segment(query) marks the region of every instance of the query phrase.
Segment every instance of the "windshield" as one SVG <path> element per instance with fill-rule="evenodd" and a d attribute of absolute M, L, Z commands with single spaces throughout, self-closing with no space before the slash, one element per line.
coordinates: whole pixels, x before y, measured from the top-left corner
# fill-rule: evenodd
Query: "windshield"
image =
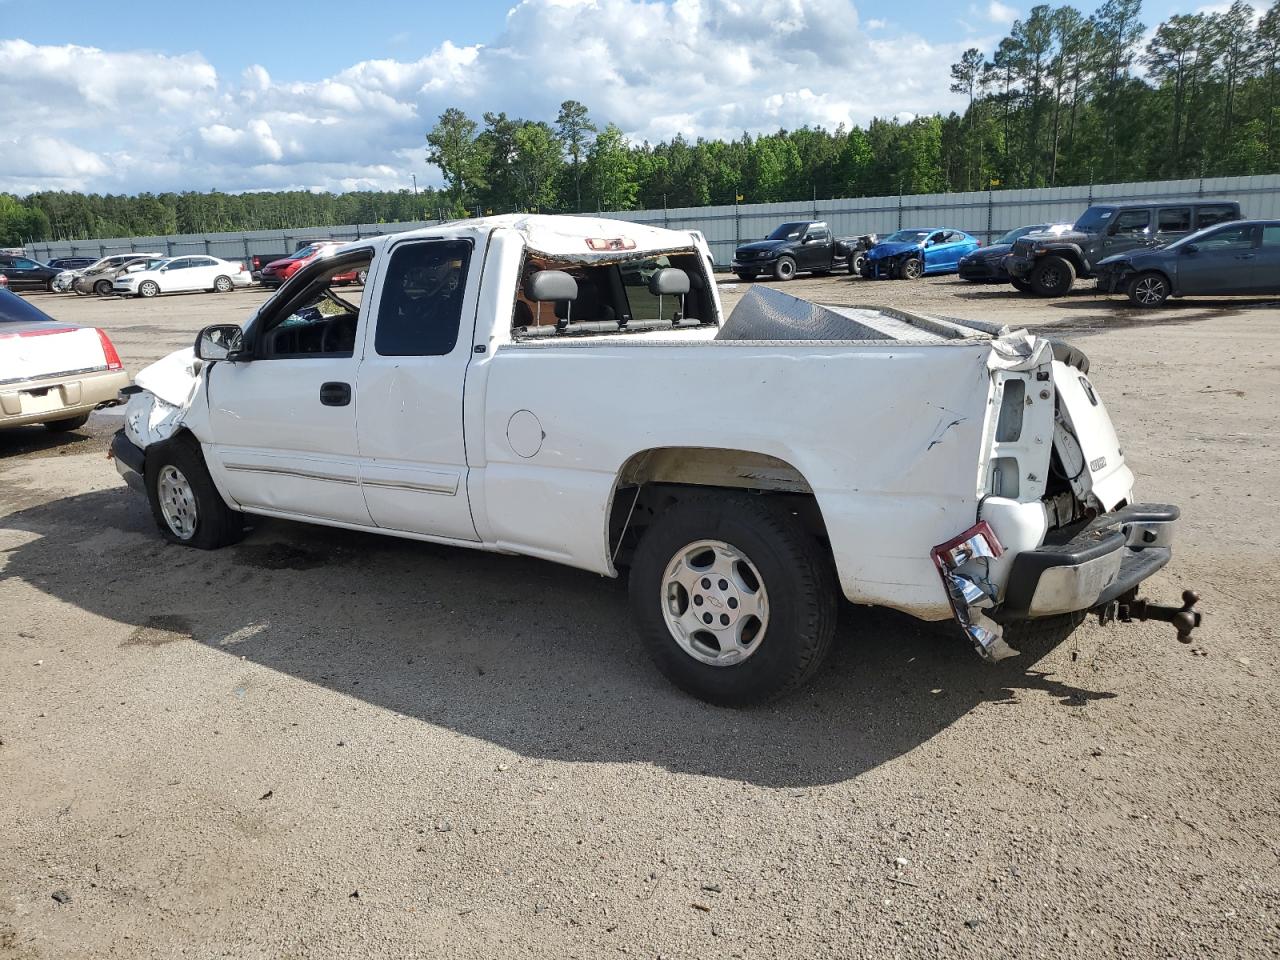
<path fill-rule="evenodd" d="M 919 243 L 924 241 L 929 235 L 931 231 L 925 230 L 900 230 L 883 239 L 882 242 L 891 243 Z"/>
<path fill-rule="evenodd" d="M 1103 228 L 1110 220 L 1116 211 L 1116 208 L 1107 206 L 1094 206 L 1087 209 L 1074 224 L 1074 230 L 1082 232 L 1095 232 Z"/>
<path fill-rule="evenodd" d="M 789 240 L 800 239 L 808 223 L 800 222 L 798 223 L 785 223 L 776 228 L 766 239 L 771 240 Z"/>
<path fill-rule="evenodd" d="M 1037 224 L 1039 225 L 1025 226 L 1011 230 L 996 241 L 997 244 L 1004 244 L 1011 245 L 1018 239 L 1031 233 L 1040 232 L 1046 230 L 1048 225 L 1044 224 Z"/>

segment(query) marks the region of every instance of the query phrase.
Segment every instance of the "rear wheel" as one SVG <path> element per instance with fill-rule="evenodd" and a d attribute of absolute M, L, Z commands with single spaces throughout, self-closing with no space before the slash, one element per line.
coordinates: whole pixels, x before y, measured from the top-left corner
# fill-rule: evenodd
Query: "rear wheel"
<path fill-rule="evenodd" d="M 1146 272 L 1138 275 L 1129 285 L 1128 294 L 1130 301 L 1140 307 L 1151 308 L 1160 306 L 1167 300 L 1171 292 L 1168 281 L 1163 275 L 1153 272 Z"/>
<path fill-rule="evenodd" d="M 1071 288 L 1075 280 L 1076 274 L 1074 266 L 1064 258 L 1056 256 L 1050 256 L 1044 258 L 1033 270 L 1030 277 L 1031 287 L 1036 294 L 1046 297 L 1063 297 Z"/>
<path fill-rule="evenodd" d="M 723 492 L 690 498 L 671 507 L 647 530 L 634 556 L 629 585 L 633 618 L 655 664 L 677 687 L 716 705 L 741 705 L 770 700 L 793 690 L 813 676 L 831 647 L 836 621 L 836 587 L 829 556 L 792 513 L 769 499 Z"/>
<path fill-rule="evenodd" d="M 902 263 L 900 268 L 901 278 L 909 280 L 914 280 L 918 279 L 923 275 L 924 267 L 922 260 L 918 257 L 910 257 Z"/>
<path fill-rule="evenodd" d="M 229 293 L 233 288 L 233 282 L 228 276 L 218 276 L 214 282 L 214 291 L 220 293 Z"/>
<path fill-rule="evenodd" d="M 774 272 L 776 279 L 783 281 L 788 281 L 794 278 L 797 270 L 795 261 L 791 257 L 784 256 L 779 258 L 775 265 Z"/>
<path fill-rule="evenodd" d="M 162 535 L 171 542 L 203 549 L 214 549 L 237 542 L 244 536 L 244 515 L 229 508 L 215 487 L 207 469 L 199 445 L 190 435 L 182 434 L 174 439 L 148 447 L 145 468 L 146 489 L 154 520 Z"/>
<path fill-rule="evenodd" d="M 145 298 L 152 298 L 158 295 L 160 291 L 157 283 L 150 280 L 146 280 L 141 283 L 138 288 L 139 295 Z"/>
<path fill-rule="evenodd" d="M 68 432 L 76 430 L 84 426 L 89 421 L 89 415 L 87 413 L 74 417 L 47 422 L 44 425 L 49 432 L 58 433 Z"/>

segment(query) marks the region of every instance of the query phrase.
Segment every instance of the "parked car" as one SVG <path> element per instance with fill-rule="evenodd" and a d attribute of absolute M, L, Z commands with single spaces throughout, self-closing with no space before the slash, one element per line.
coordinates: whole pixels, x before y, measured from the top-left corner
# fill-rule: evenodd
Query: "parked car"
<path fill-rule="evenodd" d="M 278 287 L 303 268 L 342 245 L 340 241 L 323 240 L 309 243 L 288 257 L 268 263 L 260 272 L 259 280 L 265 287 Z M 334 282 L 340 284 L 350 284 L 361 282 L 355 270 L 347 274 L 334 278 Z"/>
<path fill-rule="evenodd" d="M 518 215 L 470 220 L 360 241 L 306 265 L 242 327 L 223 324 L 202 329 L 194 345 L 142 370 L 111 449 L 120 475 L 147 495 L 160 535 L 184 546 L 213 549 L 241 539 L 248 513 L 548 559 L 612 577 L 629 568 L 632 619 L 655 662 L 679 686 L 712 702 L 738 704 L 776 697 L 810 679 L 832 644 L 839 599 L 891 607 L 926 620 L 955 620 L 983 657 L 999 660 L 1018 637 L 1065 638 L 1093 608 L 1116 612 L 1170 557 L 1176 507 L 1133 503 L 1133 477 L 1081 352 L 1040 338 L 893 310 L 824 308 L 766 287 L 753 288 L 723 325 L 706 243 L 690 233 L 593 218 Z M 370 266 L 374 285 L 359 305 L 343 299 L 332 278 Z M 1184 636 L 1194 627 L 1194 611 L 1151 606 L 1142 614 L 1177 621 Z"/>
<path fill-rule="evenodd" d="M 117 276 L 126 271 L 134 272 L 148 265 L 158 264 L 164 259 L 148 254 L 139 254 L 121 261 L 116 258 L 83 271 L 72 281 L 71 290 L 80 295 L 96 294 L 100 296 L 108 296 L 114 292 L 114 282 Z"/>
<path fill-rule="evenodd" d="M 8 288 L 8 283 L 7 276 L 0 272 L 0 288 Z"/>
<path fill-rule="evenodd" d="M 887 279 L 891 278 L 916 279 L 927 274 L 940 274 L 956 272 L 960 258 L 979 248 L 981 243 L 975 237 L 954 228 L 916 228 L 900 230 L 883 239 L 868 251 L 862 269 L 862 276 L 871 279 Z"/>
<path fill-rule="evenodd" d="M 61 270 L 77 270 L 82 269 L 91 265 L 95 262 L 95 258 L 89 257 L 68 257 L 66 258 L 55 258 L 47 261 L 48 266 Z"/>
<path fill-rule="evenodd" d="M 1157 308 L 1169 298 L 1200 295 L 1263 295 L 1280 294 L 1280 220 L 1242 220 L 1201 230 L 1160 248 L 1136 250 L 1106 258 L 1096 266 L 1098 288 L 1113 293 L 1125 293 L 1136 306 Z"/>
<path fill-rule="evenodd" d="M 1063 296 L 1070 290 L 1077 278 L 1093 278 L 1095 266 L 1107 257 L 1130 250 L 1164 245 L 1205 227 L 1242 218 L 1237 201 L 1195 199 L 1182 201 L 1140 202 L 1095 205 L 1088 208 L 1074 224 L 1072 230 L 1054 237 L 1027 236 L 1016 241 L 1005 263 L 1013 285 L 1021 291 L 1044 296 Z"/>
<path fill-rule="evenodd" d="M 132 252 L 108 255 L 91 262 L 87 267 L 76 270 L 61 270 L 54 279 L 52 289 L 60 292 L 73 291 L 82 296 L 92 292 L 92 288 L 80 289 L 75 286 L 77 280 L 87 274 L 102 274 L 143 257 L 160 257 L 159 253 Z"/>
<path fill-rule="evenodd" d="M 116 294 L 149 298 L 164 293 L 207 291 L 226 293 L 237 287 L 248 286 L 252 280 L 242 263 L 227 261 L 205 255 L 192 255 L 161 260 L 151 268 L 119 274 L 112 283 Z"/>
<path fill-rule="evenodd" d="M 130 382 L 110 338 L 101 329 L 75 326 L 57 321 L 31 303 L 6 289 L 0 289 L 0 428 L 43 423 L 47 429 L 58 433 L 83 427 L 94 408 L 115 403 L 120 390 Z"/>
<path fill-rule="evenodd" d="M 1004 260 L 1011 251 L 1014 242 L 1024 236 L 1041 233 L 1060 234 L 1072 228 L 1070 223 L 1040 224 L 1024 226 L 1008 231 L 994 243 L 962 256 L 958 263 L 958 274 L 961 279 L 972 282 L 989 282 L 1008 283 L 1010 278 L 1004 266 Z"/>
<path fill-rule="evenodd" d="M 740 279 L 749 281 L 766 274 L 780 280 L 789 280 L 801 273 L 823 274 L 842 269 L 854 272 L 860 256 L 869 247 L 869 238 L 851 237 L 834 238 L 825 221 L 798 221 L 781 224 L 763 240 L 743 244 L 736 249 L 731 268 Z"/>
<path fill-rule="evenodd" d="M 12 290 L 25 289 L 37 289 L 52 290 L 52 281 L 61 271 L 25 256 L 8 254 L 0 254 L 0 271 L 8 277 L 8 285 Z"/>

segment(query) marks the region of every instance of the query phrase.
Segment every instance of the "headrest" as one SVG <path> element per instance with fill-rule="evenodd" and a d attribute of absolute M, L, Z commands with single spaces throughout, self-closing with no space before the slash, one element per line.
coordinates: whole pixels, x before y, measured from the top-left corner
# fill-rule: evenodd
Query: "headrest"
<path fill-rule="evenodd" d="M 545 270 L 534 273 L 527 281 L 525 291 L 527 296 L 536 302 L 569 301 L 575 300 L 578 295 L 578 285 L 572 276 L 562 271 Z"/>
<path fill-rule="evenodd" d="M 681 269 L 668 267 L 657 270 L 648 280 L 648 291 L 654 295 L 676 295 L 687 294 L 690 290 L 690 283 L 689 276 Z"/>

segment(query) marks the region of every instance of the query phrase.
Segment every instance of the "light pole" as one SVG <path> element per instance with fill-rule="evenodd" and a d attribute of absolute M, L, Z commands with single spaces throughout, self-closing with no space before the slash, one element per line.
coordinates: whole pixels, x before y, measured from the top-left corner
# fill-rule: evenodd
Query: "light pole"
<path fill-rule="evenodd" d="M 416 174 L 411 173 L 411 177 L 413 185 L 413 192 L 416 198 L 418 194 L 418 190 L 416 178 Z"/>

